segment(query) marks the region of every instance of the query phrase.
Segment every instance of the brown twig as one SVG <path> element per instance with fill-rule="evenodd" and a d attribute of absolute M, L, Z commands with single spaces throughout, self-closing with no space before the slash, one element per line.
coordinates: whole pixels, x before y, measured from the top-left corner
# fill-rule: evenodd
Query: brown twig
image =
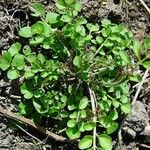
<path fill-rule="evenodd" d="M 141 3 L 145 8 L 148 12 L 150 15 L 150 8 L 147 6 L 143 0 L 139 0 Z"/>
<path fill-rule="evenodd" d="M 2 114 L 7 117 L 13 119 L 17 121 L 19 121 L 28 125 L 36 129 L 42 133 L 47 135 L 57 141 L 64 142 L 68 142 L 70 141 L 66 138 L 62 136 L 61 136 L 49 131 L 46 129 L 38 125 L 37 125 L 30 120 L 24 117 L 18 115 L 12 112 L 5 109 L 3 109 L 0 105 L 0 114 Z"/>

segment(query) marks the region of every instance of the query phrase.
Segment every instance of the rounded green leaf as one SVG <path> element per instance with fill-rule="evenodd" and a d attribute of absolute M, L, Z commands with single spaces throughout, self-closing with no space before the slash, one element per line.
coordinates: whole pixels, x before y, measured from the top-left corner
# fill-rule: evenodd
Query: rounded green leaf
<path fill-rule="evenodd" d="M 76 0 L 65 0 L 65 2 L 69 5 L 73 4 L 75 1 Z"/>
<path fill-rule="evenodd" d="M 31 31 L 33 35 L 36 34 L 40 34 L 44 31 L 44 27 L 43 23 L 39 21 L 39 22 L 36 23 L 31 26 Z"/>
<path fill-rule="evenodd" d="M 80 25 L 76 25 L 76 32 L 78 32 L 82 37 L 86 36 L 86 32 L 84 26 Z"/>
<path fill-rule="evenodd" d="M 33 102 L 33 104 L 36 109 L 40 114 L 44 114 L 48 112 L 49 108 L 48 104 L 46 103 L 42 104 L 39 99 L 34 99 Z"/>
<path fill-rule="evenodd" d="M 23 53 L 27 56 L 31 53 L 31 48 L 27 45 L 25 45 L 23 49 Z"/>
<path fill-rule="evenodd" d="M 75 139 L 79 138 L 81 134 L 79 130 L 77 129 L 79 128 L 68 128 L 66 131 L 67 136 L 71 139 Z"/>
<path fill-rule="evenodd" d="M 150 50 L 150 37 L 146 37 L 148 38 L 145 38 L 144 42 L 144 46 L 146 50 Z"/>
<path fill-rule="evenodd" d="M 18 53 L 21 49 L 21 44 L 17 42 L 11 45 L 11 47 L 7 50 L 10 52 L 11 56 L 13 56 Z"/>
<path fill-rule="evenodd" d="M 125 103 L 121 105 L 121 110 L 125 113 L 130 113 L 131 109 L 131 104 L 129 103 Z"/>
<path fill-rule="evenodd" d="M 121 99 L 120 99 L 122 103 L 126 103 L 130 100 L 128 98 L 124 93 L 121 97 Z"/>
<path fill-rule="evenodd" d="M 76 0 L 74 5 L 74 9 L 79 12 L 81 11 L 82 7 L 82 6 L 81 2 L 80 2 Z M 75 11 L 74 10 L 74 12 L 75 12 Z M 74 14 L 74 16 L 75 16 L 75 15 Z"/>
<path fill-rule="evenodd" d="M 133 50 L 137 58 L 140 59 L 141 52 L 142 48 L 142 44 L 137 40 L 135 40 L 133 44 Z"/>
<path fill-rule="evenodd" d="M 26 84 L 27 83 L 23 83 L 20 88 L 22 94 L 26 94 L 24 93 L 28 92 L 28 88 Z"/>
<path fill-rule="evenodd" d="M 114 110 L 110 112 L 109 117 L 113 120 L 114 120 L 118 119 L 118 112 L 115 110 Z"/>
<path fill-rule="evenodd" d="M 80 101 L 79 105 L 79 109 L 85 109 L 87 106 L 89 101 L 87 97 L 84 96 Z"/>
<path fill-rule="evenodd" d="M 81 17 L 80 17 L 76 19 L 76 23 L 77 25 L 86 24 L 87 22 L 87 20 L 85 18 Z"/>
<path fill-rule="evenodd" d="M 30 89 L 29 85 L 27 83 L 23 83 L 20 88 L 22 94 L 24 94 L 24 97 L 27 99 L 31 99 L 33 97 L 33 93 Z"/>
<path fill-rule="evenodd" d="M 89 135 L 85 136 L 84 137 L 81 141 L 80 141 L 78 145 L 79 147 L 79 149 L 87 149 L 91 147 L 93 142 L 93 137 Z"/>
<path fill-rule="evenodd" d="M 86 24 L 86 25 L 90 32 L 95 32 L 99 31 L 99 25 L 97 24 L 93 24 L 90 23 Z"/>
<path fill-rule="evenodd" d="M 56 7 L 61 10 L 67 9 L 66 8 L 67 4 L 65 0 L 58 0 L 60 1 L 56 1 Z"/>
<path fill-rule="evenodd" d="M 85 131 L 84 126 L 84 125 L 83 121 L 78 121 L 76 125 L 78 129 L 80 132 L 84 132 Z"/>
<path fill-rule="evenodd" d="M 7 60 L 8 63 L 11 63 L 12 59 L 11 53 L 8 51 L 2 54 L 4 55 L 2 57 Z"/>
<path fill-rule="evenodd" d="M 112 140 L 111 137 L 106 134 L 102 134 L 98 136 L 98 138 L 100 146 L 106 150 L 112 150 L 113 146 Z"/>
<path fill-rule="evenodd" d="M 127 64 L 131 64 L 131 60 L 128 54 L 126 54 L 128 53 L 124 51 L 120 51 L 120 53 L 119 53 L 121 58 L 122 58 L 123 61 Z"/>
<path fill-rule="evenodd" d="M 51 24 L 59 22 L 58 21 L 59 14 L 51 12 L 47 13 L 46 17 L 46 21 L 50 23 Z"/>
<path fill-rule="evenodd" d="M 101 116 L 99 120 L 99 124 L 100 123 L 102 127 L 107 128 L 111 126 L 112 125 L 110 125 L 112 121 L 111 118 L 110 118 L 107 116 Z"/>
<path fill-rule="evenodd" d="M 27 60 L 31 63 L 36 62 L 37 58 L 37 56 L 33 54 L 30 54 L 27 58 Z"/>
<path fill-rule="evenodd" d="M 37 35 L 35 38 L 35 43 L 39 43 L 38 44 L 43 42 L 45 37 L 42 35 Z"/>
<path fill-rule="evenodd" d="M 27 99 L 31 99 L 33 97 L 33 93 L 31 92 L 27 92 L 24 94 L 24 98 Z"/>
<path fill-rule="evenodd" d="M 95 123 L 93 122 L 88 122 L 84 124 L 84 128 L 86 131 L 90 131 L 93 130 L 94 126 L 95 128 Z"/>
<path fill-rule="evenodd" d="M 116 122 L 112 122 L 110 128 L 109 126 L 106 130 L 107 134 L 111 134 L 112 133 L 118 129 L 118 123 Z"/>
<path fill-rule="evenodd" d="M 19 73 L 18 70 L 12 69 L 10 69 L 7 73 L 7 77 L 11 80 L 17 79 L 19 77 Z"/>
<path fill-rule="evenodd" d="M 0 60 L 0 67 L 3 71 L 7 70 L 10 66 L 10 63 L 7 61 L 9 60 L 7 60 L 3 57 L 1 55 Z"/>
<path fill-rule="evenodd" d="M 67 101 L 67 96 L 63 95 L 62 94 L 61 100 L 60 98 L 61 102 L 66 103 Z"/>
<path fill-rule="evenodd" d="M 24 77 L 27 79 L 28 79 L 32 78 L 35 74 L 30 70 L 26 70 L 28 71 L 25 71 Z"/>
<path fill-rule="evenodd" d="M 22 101 L 19 105 L 19 113 L 22 115 L 27 115 L 31 114 L 34 108 L 30 106 L 32 106 L 32 101 L 28 100 L 24 100 L 26 101 Z"/>
<path fill-rule="evenodd" d="M 16 54 L 12 61 L 12 66 L 16 67 L 18 70 L 22 70 L 24 68 L 25 64 L 24 60 L 24 56 L 20 54 Z"/>
<path fill-rule="evenodd" d="M 103 27 L 107 27 L 111 24 L 110 20 L 106 19 L 103 19 L 101 22 Z"/>
<path fill-rule="evenodd" d="M 146 69 L 150 69 L 150 61 L 146 60 L 148 61 L 144 61 L 142 64 Z"/>
<path fill-rule="evenodd" d="M 60 113 L 60 117 L 64 118 L 68 118 L 68 112 L 67 111 L 63 111 Z"/>
<path fill-rule="evenodd" d="M 96 39 L 96 43 L 98 44 L 102 44 L 103 40 L 104 39 L 100 36 L 97 36 Z"/>
<path fill-rule="evenodd" d="M 130 76 L 129 80 L 130 78 L 130 82 L 131 81 L 139 83 L 142 79 L 142 78 L 139 74 L 135 74 L 135 75 Z"/>
<path fill-rule="evenodd" d="M 43 43 L 43 48 L 45 49 L 49 49 L 50 47 L 50 43 L 46 41 L 46 42 Z"/>
<path fill-rule="evenodd" d="M 44 15 L 46 10 L 45 9 L 44 5 L 43 5 L 39 3 L 31 3 L 33 4 L 29 7 L 32 12 L 33 12 L 32 15 L 36 17 L 43 16 Z"/>
<path fill-rule="evenodd" d="M 41 54 L 38 54 L 38 58 L 40 61 L 42 65 L 46 60 L 45 56 Z"/>
<path fill-rule="evenodd" d="M 64 22 L 71 22 L 72 18 L 71 18 L 70 14 L 64 14 L 61 18 L 60 20 Z"/>
<path fill-rule="evenodd" d="M 116 108 L 118 108 L 120 104 L 120 102 L 119 102 L 115 99 L 111 102 L 113 102 L 113 106 Z"/>
<path fill-rule="evenodd" d="M 67 122 L 67 126 L 71 128 L 75 126 L 76 124 L 76 120 L 72 119 Z"/>
<path fill-rule="evenodd" d="M 35 90 L 33 93 L 35 98 L 39 98 L 42 97 L 43 93 L 42 91 L 38 89 L 39 90 Z"/>
<path fill-rule="evenodd" d="M 108 37 L 109 36 L 111 31 L 107 28 L 103 28 L 102 31 L 102 36 L 104 37 Z"/>
<path fill-rule="evenodd" d="M 71 118 L 74 119 L 77 117 L 78 113 L 76 110 L 75 112 L 74 112 L 68 116 Z"/>
<path fill-rule="evenodd" d="M 44 22 L 43 21 L 44 27 L 43 35 L 47 37 L 49 37 L 52 29 L 51 30 L 51 26 Z"/>
<path fill-rule="evenodd" d="M 86 110 L 82 109 L 81 111 L 80 109 L 80 117 L 82 118 L 86 118 L 87 115 Z"/>
<path fill-rule="evenodd" d="M 25 38 L 29 38 L 32 37 L 31 27 L 27 26 L 22 28 L 21 28 L 18 34 L 23 37 Z"/>
<path fill-rule="evenodd" d="M 73 64 L 79 68 L 81 67 L 82 63 L 82 58 L 80 56 L 76 56 L 73 61 Z"/>

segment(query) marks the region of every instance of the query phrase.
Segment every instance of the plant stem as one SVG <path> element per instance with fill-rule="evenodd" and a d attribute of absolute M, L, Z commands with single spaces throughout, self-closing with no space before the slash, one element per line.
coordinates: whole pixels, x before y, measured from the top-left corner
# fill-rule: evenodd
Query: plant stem
<path fill-rule="evenodd" d="M 96 111 L 96 97 L 94 92 L 88 85 L 88 88 L 90 96 L 92 111 L 94 116 L 93 117 L 93 121 L 95 124 L 95 126 L 93 130 L 93 150 L 96 150 L 96 124 L 97 120 Z"/>
<path fill-rule="evenodd" d="M 12 112 L 5 109 L 3 109 L 0 105 L 0 114 L 2 114 L 7 117 L 13 119 L 17 121 L 21 121 L 21 122 L 26 124 L 36 129 L 40 132 L 47 135 L 52 138 L 56 140 L 57 141 L 63 142 L 67 142 L 70 141 L 66 138 L 62 136 L 61 136 L 49 131 L 46 129 L 36 124 L 30 120 L 24 117 L 18 115 Z"/>
<path fill-rule="evenodd" d="M 105 40 L 97 50 L 94 55 L 92 59 L 95 58 L 95 57 L 99 52 L 102 48 L 109 38 L 109 35 Z"/>

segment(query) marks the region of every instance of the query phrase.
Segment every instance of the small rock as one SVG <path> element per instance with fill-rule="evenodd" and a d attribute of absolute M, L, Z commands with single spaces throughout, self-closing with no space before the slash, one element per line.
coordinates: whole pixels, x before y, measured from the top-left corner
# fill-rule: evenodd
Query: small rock
<path fill-rule="evenodd" d="M 136 101 L 133 107 L 132 111 L 130 115 L 126 120 L 124 126 L 125 127 L 129 128 L 125 131 L 128 133 L 130 133 L 128 134 L 133 136 L 134 139 L 135 136 L 134 131 L 136 134 L 142 132 L 144 129 L 146 125 L 147 127 L 149 119 L 148 114 L 145 108 L 143 103 L 139 101 Z M 133 132 L 128 132 L 128 131 L 132 131 Z"/>

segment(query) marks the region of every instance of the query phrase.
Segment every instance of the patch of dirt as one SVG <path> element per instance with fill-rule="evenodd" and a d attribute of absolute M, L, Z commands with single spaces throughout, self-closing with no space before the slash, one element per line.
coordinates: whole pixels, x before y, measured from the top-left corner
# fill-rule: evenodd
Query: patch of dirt
<path fill-rule="evenodd" d="M 113 23 L 122 23 L 127 25 L 132 31 L 137 39 L 142 40 L 148 35 L 150 34 L 150 16 L 140 2 L 136 0 L 102 0 L 104 1 L 96 0 L 82 0 L 83 8 L 81 13 L 88 21 L 100 23 L 101 19 L 106 18 L 110 19 Z M 33 22 L 28 9 L 28 5 L 32 2 L 40 2 L 44 4 L 48 10 L 55 10 L 55 5 L 54 7 L 55 0 L 1 0 L 0 3 L 0 52 L 2 53 L 3 50 L 7 50 L 10 45 L 15 41 L 17 41 L 18 37 L 17 32 L 21 26 L 25 26 Z M 150 122 L 150 92 L 144 93 L 148 86 L 143 88 L 141 96 L 135 104 L 131 114 L 125 122 L 123 130 L 124 149 L 133 149 L 137 148 L 141 150 L 148 149 L 148 145 L 150 145 L 150 132 L 144 132 L 145 127 L 149 126 Z M 0 116 L 0 150 L 25 150 L 29 149 L 32 150 L 43 149 L 50 150 L 48 149 L 57 150 L 77 150 L 77 147 L 73 145 L 63 144 L 59 144 L 46 138 L 41 139 L 40 132 L 38 137 L 41 141 L 46 140 L 42 143 L 34 142 L 33 138 L 25 133 L 8 127 L 8 123 L 9 124 L 13 122 L 8 120 L 4 117 Z M 6 80 L 6 75 L 0 72 L 0 105 L 14 112 L 18 111 L 15 105 L 20 99 L 18 98 L 15 100 L 9 97 L 13 94 L 17 95 L 15 91 L 11 90 L 13 84 Z M 149 0 L 144 0 L 148 7 L 150 7 L 150 3 Z"/>

